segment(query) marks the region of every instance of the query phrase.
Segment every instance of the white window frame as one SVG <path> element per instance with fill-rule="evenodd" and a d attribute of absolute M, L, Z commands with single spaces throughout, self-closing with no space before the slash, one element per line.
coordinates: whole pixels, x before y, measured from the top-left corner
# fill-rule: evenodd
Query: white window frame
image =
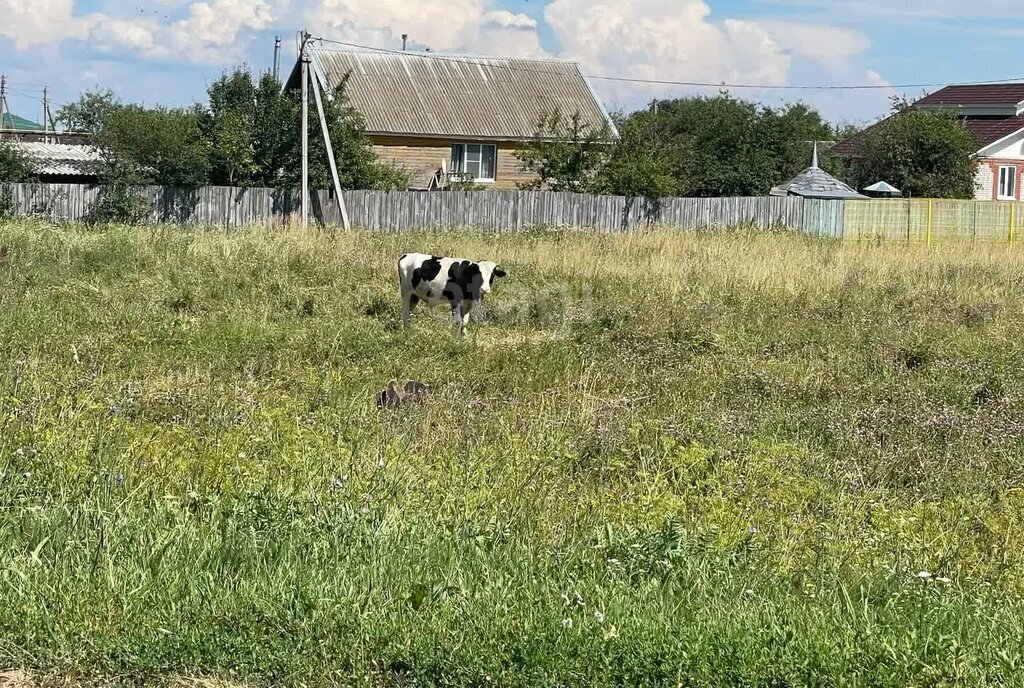
<path fill-rule="evenodd" d="M 997 180 L 997 200 L 1017 200 L 1017 189 L 1019 182 L 1018 166 L 1014 165 L 1000 165 L 998 169 Z"/>
<path fill-rule="evenodd" d="M 477 143 L 457 143 L 452 145 L 453 156 L 451 162 L 453 176 L 477 183 L 494 183 L 497 176 L 497 150 L 495 144 Z M 488 148 L 492 150 L 491 163 L 491 177 L 482 176 L 468 177 L 461 168 L 469 158 L 471 148 L 476 148 L 475 152 L 478 157 L 477 161 L 482 171 L 484 158 L 484 149 Z M 457 160 L 454 154 L 456 148 L 461 148 L 461 159 Z"/>

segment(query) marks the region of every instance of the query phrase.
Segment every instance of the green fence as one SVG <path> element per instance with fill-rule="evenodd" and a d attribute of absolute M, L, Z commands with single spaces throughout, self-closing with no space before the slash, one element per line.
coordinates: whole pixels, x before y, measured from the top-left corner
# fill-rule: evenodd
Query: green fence
<path fill-rule="evenodd" d="M 890 240 L 931 245 L 940 242 L 958 241 L 1000 243 L 1012 245 L 1019 240 L 1024 223 L 1024 203 L 956 200 L 923 199 L 919 200 L 884 200 L 846 201 L 844 205 L 843 231 L 842 235 L 845 240 Z"/>

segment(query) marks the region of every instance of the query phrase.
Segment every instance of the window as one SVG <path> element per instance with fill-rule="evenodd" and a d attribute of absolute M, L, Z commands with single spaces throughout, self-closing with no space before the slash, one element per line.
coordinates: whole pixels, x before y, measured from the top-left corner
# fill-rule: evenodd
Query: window
<path fill-rule="evenodd" d="M 454 144 L 452 148 L 452 172 L 463 176 L 469 180 L 478 182 L 485 181 L 493 181 L 495 177 L 495 169 L 496 149 L 494 145 L 480 144 Z"/>
<path fill-rule="evenodd" d="M 1017 197 L 1016 189 L 1017 183 L 1017 166 L 1000 166 L 999 171 L 998 189 L 997 198 L 1000 200 L 1015 200 Z"/>

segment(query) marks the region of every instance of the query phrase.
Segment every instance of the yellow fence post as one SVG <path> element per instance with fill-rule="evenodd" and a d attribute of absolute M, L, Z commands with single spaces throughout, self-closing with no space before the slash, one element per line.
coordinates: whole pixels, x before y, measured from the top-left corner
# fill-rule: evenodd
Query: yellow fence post
<path fill-rule="evenodd" d="M 931 246 L 932 240 L 933 207 L 933 199 L 928 199 L 928 206 L 926 230 L 926 246 Z"/>
<path fill-rule="evenodd" d="M 1015 229 L 1015 219 L 1016 203 L 1012 203 L 1010 206 L 1010 217 L 1009 236 L 1009 240 L 1008 245 L 1012 248 L 1014 239 Z"/>

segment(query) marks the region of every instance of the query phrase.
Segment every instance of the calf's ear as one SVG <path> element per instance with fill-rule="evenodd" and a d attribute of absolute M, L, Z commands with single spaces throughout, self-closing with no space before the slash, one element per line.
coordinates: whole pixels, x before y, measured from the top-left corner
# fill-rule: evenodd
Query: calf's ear
<path fill-rule="evenodd" d="M 506 277 L 507 273 L 502 269 L 500 267 L 496 267 L 492 273 L 495 277 L 500 278 Z"/>

